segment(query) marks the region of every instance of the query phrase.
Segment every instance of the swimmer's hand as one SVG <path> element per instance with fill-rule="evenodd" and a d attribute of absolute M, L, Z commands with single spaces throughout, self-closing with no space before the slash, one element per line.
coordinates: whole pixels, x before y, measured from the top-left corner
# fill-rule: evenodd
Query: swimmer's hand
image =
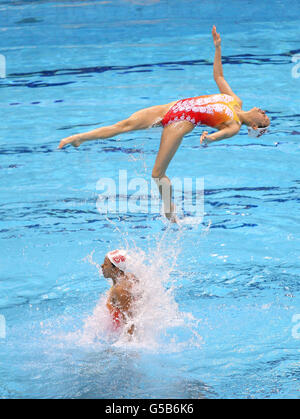
<path fill-rule="evenodd" d="M 67 145 L 71 144 L 71 145 L 75 147 L 79 147 L 84 141 L 79 135 L 72 135 L 74 136 L 67 137 L 61 140 L 59 145 L 58 148 L 61 149 Z"/>
<path fill-rule="evenodd" d="M 133 323 L 129 328 L 128 327 L 127 333 L 132 336 L 135 330 L 135 327 Z"/>
<path fill-rule="evenodd" d="M 208 143 L 208 132 L 206 131 L 204 131 L 201 136 L 200 139 L 200 145 L 203 147 L 207 147 Z"/>
<path fill-rule="evenodd" d="M 216 26 L 214 25 L 212 30 L 212 34 L 215 47 L 220 47 L 221 45 L 221 38 L 219 33 L 217 33 L 216 28 Z"/>

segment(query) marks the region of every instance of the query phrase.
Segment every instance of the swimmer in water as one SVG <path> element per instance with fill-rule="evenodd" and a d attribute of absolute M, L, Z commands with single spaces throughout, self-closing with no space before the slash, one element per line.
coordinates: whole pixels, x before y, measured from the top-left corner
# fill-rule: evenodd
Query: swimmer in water
<path fill-rule="evenodd" d="M 133 295 L 134 287 L 137 283 L 137 278 L 131 273 L 127 272 L 127 268 L 129 256 L 127 255 L 126 251 L 117 249 L 108 253 L 105 257 L 103 264 L 101 266 L 104 278 L 111 278 L 113 282 L 111 289 L 110 289 L 106 305 L 110 313 L 112 321 L 113 330 L 118 330 L 122 327 L 128 326 L 127 333 L 132 335 L 135 327 L 131 322 L 133 315 L 133 305 L 136 297 Z"/>
<path fill-rule="evenodd" d="M 164 211 L 167 218 L 173 222 L 177 222 L 175 205 L 172 201 L 172 184 L 166 175 L 166 171 L 184 136 L 189 133 L 197 126 L 205 125 L 218 130 L 211 134 L 204 130 L 200 138 L 200 142 L 204 147 L 214 142 L 229 138 L 239 133 L 242 125 L 247 125 L 249 136 L 258 137 L 267 131 L 270 121 L 265 112 L 259 108 L 255 107 L 247 111 L 242 109 L 242 101 L 233 91 L 223 75 L 221 51 L 221 36 L 213 25 L 212 34 L 215 50 L 213 71 L 214 79 L 221 93 L 208 95 L 174 101 L 164 105 L 155 106 L 141 110 L 133 114 L 128 118 L 113 125 L 99 128 L 85 133 L 73 135 L 61 140 L 58 148 L 62 148 L 69 144 L 78 147 L 85 141 L 110 138 L 130 131 L 146 129 L 155 126 L 162 126 L 163 130 L 159 149 L 152 172 L 153 177 L 159 189 L 164 205 Z"/>

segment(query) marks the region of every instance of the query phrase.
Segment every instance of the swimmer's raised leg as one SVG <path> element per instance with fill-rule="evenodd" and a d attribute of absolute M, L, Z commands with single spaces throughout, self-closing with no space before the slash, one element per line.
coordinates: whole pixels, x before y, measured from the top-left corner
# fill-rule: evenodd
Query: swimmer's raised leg
<path fill-rule="evenodd" d="M 194 125 L 188 121 L 181 121 L 183 122 L 174 123 L 169 125 L 164 128 L 161 138 L 160 148 L 158 153 L 152 173 L 152 175 L 159 189 L 160 194 L 163 201 L 165 216 L 171 221 L 177 223 L 175 207 L 172 198 L 172 185 L 170 180 L 165 174 L 169 164 L 181 143 L 183 137 L 194 129 Z"/>
<path fill-rule="evenodd" d="M 171 104 L 154 106 L 149 108 L 146 108 L 136 112 L 126 119 L 109 126 L 102 127 L 85 133 L 73 135 L 62 139 L 59 145 L 60 149 L 69 144 L 73 145 L 75 147 L 79 147 L 83 142 L 92 140 L 112 138 L 117 135 L 136 130 L 141 130 L 149 128 L 160 123 L 166 113 L 173 104 L 173 101 Z"/>

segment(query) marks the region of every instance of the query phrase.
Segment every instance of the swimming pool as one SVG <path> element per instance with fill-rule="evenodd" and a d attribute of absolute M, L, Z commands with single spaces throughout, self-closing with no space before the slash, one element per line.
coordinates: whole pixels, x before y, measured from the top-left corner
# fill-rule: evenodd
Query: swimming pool
<path fill-rule="evenodd" d="M 1 185 L 0 218 L 1 260 L 0 301 L 0 398 L 298 398 L 300 370 L 299 207 L 299 94 L 300 80 L 297 67 L 299 50 L 299 2 L 291 1 L 288 8 L 283 2 L 229 1 L 223 8 L 220 2 L 188 0 L 26 1 L 0 1 L 1 54 L 5 63 L 6 78 L 0 78 L 2 116 L 0 152 Z M 257 106 L 267 110 L 273 122 L 269 135 L 256 140 L 248 137 L 244 128 L 237 137 L 203 149 L 198 145 L 201 130 L 197 129 L 186 137 L 170 166 L 168 175 L 204 179 L 204 218 L 200 224 L 169 227 L 158 213 L 101 214 L 97 208 L 99 178 L 118 179 L 119 169 L 127 171 L 129 180 L 138 176 L 149 180 L 160 138 L 160 130 L 135 132 L 112 139 L 85 144 L 79 149 L 56 150 L 61 138 L 122 119 L 138 109 L 182 98 L 217 92 L 212 76 L 213 48 L 210 31 L 214 23 L 222 36 L 225 75 L 244 102 L 245 109 Z M 100 264 L 107 250 L 127 246 L 151 267 L 143 272 L 149 300 L 144 313 L 144 334 L 132 342 L 105 335 L 102 327 L 103 299 L 109 285 L 90 261 Z"/>

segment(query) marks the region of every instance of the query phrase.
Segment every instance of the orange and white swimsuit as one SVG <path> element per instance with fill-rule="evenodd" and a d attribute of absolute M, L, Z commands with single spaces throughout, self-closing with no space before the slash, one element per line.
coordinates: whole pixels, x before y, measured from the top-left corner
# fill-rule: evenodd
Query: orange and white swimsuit
<path fill-rule="evenodd" d="M 112 326 L 114 331 L 118 330 L 122 325 L 123 323 L 123 317 L 122 313 L 119 308 L 112 306 L 108 301 L 107 304 L 106 304 L 111 316 L 112 320 Z"/>
<path fill-rule="evenodd" d="M 217 94 L 213 95 L 207 95 L 179 100 L 172 106 L 166 114 L 161 122 L 164 127 L 174 122 L 187 121 L 192 122 L 195 126 L 206 125 L 211 127 L 215 127 L 225 122 L 232 121 L 234 120 L 240 123 L 239 119 L 234 108 L 235 105 L 238 105 L 237 101 L 231 96 L 226 94 Z"/>

